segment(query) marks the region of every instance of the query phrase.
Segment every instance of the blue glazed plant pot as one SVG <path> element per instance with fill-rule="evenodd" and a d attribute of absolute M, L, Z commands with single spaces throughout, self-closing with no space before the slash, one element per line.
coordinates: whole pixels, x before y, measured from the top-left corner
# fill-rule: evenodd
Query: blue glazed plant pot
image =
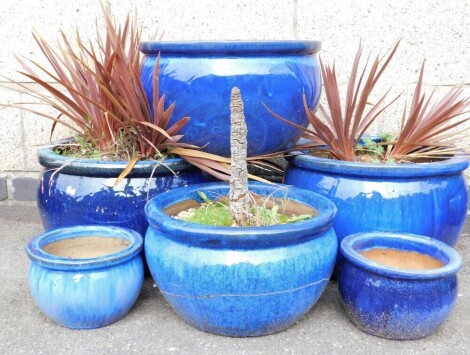
<path fill-rule="evenodd" d="M 250 190 L 260 195 L 286 198 L 310 206 L 319 213 L 316 217 L 308 220 L 290 224 L 262 227 L 217 227 L 190 223 L 175 219 L 166 214 L 165 210 L 174 204 L 192 199 L 201 202 L 197 192 L 202 191 L 212 200 L 228 193 L 228 185 L 220 183 L 210 183 L 176 189 L 154 197 L 146 206 L 146 213 L 150 224 L 145 241 L 146 258 L 153 277 L 161 292 L 179 316 L 187 323 L 203 331 L 232 337 L 259 336 L 282 331 L 294 323 L 312 307 L 321 295 L 328 282 L 333 269 L 337 251 L 337 240 L 331 225 L 337 209 L 330 201 L 316 194 L 299 189 L 250 183 Z"/>
<path fill-rule="evenodd" d="M 248 131 L 248 156 L 264 154 L 292 147 L 301 135 L 302 131 L 288 125 L 273 117 L 264 106 L 263 103 L 276 113 L 305 128 L 308 124 L 302 98 L 304 93 L 311 110 L 315 109 L 318 103 L 321 91 L 321 77 L 317 53 L 320 49 L 320 41 L 257 41 L 245 42 L 241 41 L 215 42 L 158 42 L 141 42 L 141 50 L 145 55 L 140 76 L 148 98 L 153 98 L 152 78 L 158 54 L 161 54 L 159 80 L 160 92 L 166 95 L 168 103 L 176 102 L 172 123 L 177 119 L 186 116 L 192 118 L 180 131 L 184 136 L 182 141 L 203 147 L 208 152 L 230 157 L 230 93 L 233 86 L 240 87 Z"/>
<path fill-rule="evenodd" d="M 299 155 L 291 158 L 285 174 L 284 183 L 307 189 L 320 194 L 334 202 L 338 209 L 338 213 L 334 226 L 339 242 L 348 235 L 361 232 L 380 231 L 411 233 L 435 238 L 452 246 L 456 243 L 462 231 L 467 213 L 468 191 L 464 171 L 468 166 L 468 155 L 464 154 L 455 156 L 449 159 L 436 162 L 413 164 L 374 164 L 333 160 L 306 155 Z"/>
<path fill-rule="evenodd" d="M 52 230 L 36 236 L 26 245 L 26 250 L 31 262 L 29 272 L 29 285 L 33 298 L 43 313 L 58 324 L 65 327 L 79 329 L 87 329 L 96 328 L 108 325 L 117 321 L 126 315 L 136 301 L 143 283 L 143 265 L 142 256 L 143 240 L 141 236 L 134 231 L 117 227 L 99 226 L 77 226 Z M 54 243 L 75 240 L 87 236 L 102 237 L 107 239 L 116 238 L 125 243 L 124 249 L 108 254 L 87 258 L 78 258 L 52 253 L 46 248 Z M 72 252 L 72 246 L 61 246 L 66 253 Z"/>
<path fill-rule="evenodd" d="M 109 161 L 88 159 L 70 158 L 54 153 L 53 147 L 44 147 L 38 151 L 38 157 L 40 164 L 44 167 L 38 189 L 37 202 L 44 229 L 50 229 L 76 225 L 112 225 L 135 230 L 143 236 L 148 226 L 145 216 L 144 207 L 147 201 L 152 197 L 162 192 L 173 188 L 206 181 L 201 171 L 193 167 L 179 158 L 167 159 L 163 164 L 153 160 L 139 161 L 129 175 L 118 185 L 113 187 L 114 182 L 127 165 L 127 161 Z"/>
<path fill-rule="evenodd" d="M 434 332 L 447 318 L 454 306 L 457 296 L 457 273 L 461 266 L 461 258 L 455 250 L 443 243 L 427 237 L 405 234 L 375 232 L 354 234 L 343 239 L 340 247 L 341 259 L 338 277 L 339 290 L 345 310 L 352 321 L 364 332 L 389 339 L 407 340 L 422 338 Z M 444 266 L 428 270 L 419 270 L 401 269 L 380 264 L 369 259 L 358 253 L 375 248 L 385 248 L 420 253 L 439 260 Z"/>

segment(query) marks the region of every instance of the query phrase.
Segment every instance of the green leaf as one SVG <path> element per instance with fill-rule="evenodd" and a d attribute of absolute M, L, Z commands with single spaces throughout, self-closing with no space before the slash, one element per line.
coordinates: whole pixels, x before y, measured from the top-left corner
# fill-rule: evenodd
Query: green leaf
<path fill-rule="evenodd" d="M 279 207 L 279 205 L 274 205 L 271 210 L 271 214 L 274 219 L 278 213 Z"/>
<path fill-rule="evenodd" d="M 287 219 L 289 220 L 285 223 L 291 223 L 305 220 L 309 219 L 313 217 L 313 215 L 309 214 L 304 214 L 302 215 L 292 216 Z"/>
<path fill-rule="evenodd" d="M 392 134 L 388 133 L 383 133 L 379 135 L 379 139 L 380 138 L 382 142 L 386 143 L 388 142 L 392 142 L 394 137 Z"/>
<path fill-rule="evenodd" d="M 200 196 L 202 200 L 208 204 L 212 204 L 212 201 L 208 199 L 207 195 L 203 192 L 201 191 L 199 191 L 197 192 L 199 196 Z"/>

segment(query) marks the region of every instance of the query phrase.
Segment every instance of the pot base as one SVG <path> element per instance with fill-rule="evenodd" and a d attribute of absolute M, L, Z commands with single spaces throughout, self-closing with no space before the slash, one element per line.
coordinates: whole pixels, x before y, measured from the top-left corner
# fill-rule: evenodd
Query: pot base
<path fill-rule="evenodd" d="M 310 285 L 302 286 L 297 289 L 261 294 L 244 294 L 220 295 L 197 297 L 186 297 L 182 299 L 180 295 L 171 295 L 161 291 L 165 298 L 174 308 L 179 317 L 188 324 L 201 331 L 213 334 L 231 337 L 254 337 L 265 336 L 285 331 L 305 315 L 317 301 L 330 280 L 326 278 Z"/>

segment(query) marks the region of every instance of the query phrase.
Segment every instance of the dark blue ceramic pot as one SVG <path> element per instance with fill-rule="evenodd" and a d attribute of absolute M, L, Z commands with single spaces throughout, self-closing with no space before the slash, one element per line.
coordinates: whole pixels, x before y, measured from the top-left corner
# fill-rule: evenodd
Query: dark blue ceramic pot
<path fill-rule="evenodd" d="M 447 318 L 454 306 L 457 296 L 457 273 L 461 266 L 461 258 L 455 250 L 443 243 L 431 238 L 413 235 L 376 232 L 374 233 L 360 233 L 346 237 L 341 243 L 340 252 L 342 256 L 338 276 L 339 290 L 345 310 L 353 322 L 364 332 L 385 338 L 402 340 L 422 338 L 434 332 Z M 358 253 L 375 248 L 384 248 L 415 252 L 432 257 L 440 261 L 445 266 L 428 270 L 414 270 L 400 269 L 379 264 Z"/>
<path fill-rule="evenodd" d="M 32 296 L 43 313 L 61 326 L 79 329 L 88 329 L 102 327 L 117 321 L 126 315 L 136 301 L 143 283 L 143 263 L 141 253 L 143 246 L 143 239 L 139 234 L 133 231 L 116 227 L 100 226 L 77 226 L 52 230 L 36 236 L 26 245 L 26 250 L 31 262 L 29 272 L 29 284 Z M 50 254 L 43 249 L 49 244 L 77 237 L 92 236 L 121 239 L 128 245 L 125 249 L 111 254 L 89 258 L 73 258 Z"/>
<path fill-rule="evenodd" d="M 145 217 L 144 208 L 146 202 L 152 197 L 162 192 L 173 188 L 206 181 L 201 171 L 193 167 L 181 159 L 167 159 L 164 164 L 150 160 L 138 162 L 130 174 L 117 187 L 112 187 L 116 179 L 126 166 L 128 162 L 68 158 L 54 153 L 52 147 L 46 147 L 39 150 L 38 155 L 39 162 L 44 168 L 40 179 L 37 201 L 44 229 L 49 229 L 75 225 L 97 224 L 118 226 L 135 230 L 141 234 L 145 234 L 148 224 Z"/>
<path fill-rule="evenodd" d="M 250 191 L 263 196 L 273 196 L 293 200 L 314 208 L 319 213 L 315 218 L 291 224 L 262 227 L 217 227 L 190 223 L 175 219 L 166 214 L 165 210 L 176 203 L 193 199 L 201 202 L 197 192 L 202 191 L 212 200 L 228 193 L 228 185 L 220 183 L 211 183 L 176 189 L 156 196 L 146 206 L 146 213 L 150 224 L 145 241 L 146 258 L 153 277 L 161 292 L 179 316 L 189 324 L 201 330 L 217 334 L 236 337 L 266 335 L 284 330 L 295 322 L 311 308 L 321 295 L 328 282 L 333 269 L 337 251 L 337 239 L 331 225 L 337 209 L 330 201 L 314 193 L 300 189 L 260 184 L 250 184 Z"/>
<path fill-rule="evenodd" d="M 320 194 L 333 201 L 338 208 L 338 212 L 334 227 L 340 242 L 346 236 L 353 233 L 375 231 L 402 232 L 428 236 L 442 241 L 452 246 L 456 243 L 462 231 L 467 213 L 468 189 L 464 173 L 469 164 L 467 155 L 461 155 L 437 162 L 414 164 L 372 164 L 332 160 L 305 155 L 300 155 L 291 158 L 285 174 L 284 183 L 307 189 Z"/>
<path fill-rule="evenodd" d="M 141 51 L 145 54 L 141 75 L 141 80 L 150 102 L 153 95 L 152 77 L 158 54 L 161 53 L 159 84 L 161 94 L 165 94 L 168 104 L 176 102 L 172 123 L 177 119 L 186 116 L 191 116 L 190 120 L 181 131 L 184 136 L 182 141 L 204 147 L 205 151 L 230 157 L 230 93 L 233 86 L 240 87 L 248 131 L 248 156 L 268 153 L 289 148 L 298 140 L 302 132 L 274 118 L 262 104 L 266 104 L 273 111 L 299 125 L 306 127 L 308 123 L 303 104 L 303 93 L 312 111 L 317 106 L 321 90 L 321 78 L 317 53 L 320 48 L 320 41 L 256 41 L 246 42 L 240 41 L 218 42 L 142 42 Z"/>

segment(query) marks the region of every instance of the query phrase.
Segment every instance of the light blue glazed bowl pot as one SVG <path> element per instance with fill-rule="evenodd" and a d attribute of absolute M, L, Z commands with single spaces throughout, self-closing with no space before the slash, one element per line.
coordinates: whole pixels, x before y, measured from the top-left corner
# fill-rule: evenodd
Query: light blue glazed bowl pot
<path fill-rule="evenodd" d="M 314 208 L 319 213 L 315 218 L 291 224 L 261 227 L 219 227 L 195 224 L 175 219 L 166 214 L 164 210 L 176 203 L 192 199 L 202 202 L 197 191 L 202 191 L 212 200 L 228 194 L 229 186 L 220 182 L 190 186 L 169 191 L 153 198 L 146 206 L 146 214 L 150 225 L 145 238 L 145 249 L 147 262 L 152 275 L 162 294 L 179 316 L 187 323 L 206 332 L 235 337 L 264 335 L 281 331 L 292 325 L 314 305 L 327 285 L 333 269 L 337 251 L 337 241 L 332 225 L 337 208 L 328 200 L 311 192 L 295 188 L 255 183 L 250 184 L 250 191 L 263 196 L 271 196 L 290 199 Z"/>
<path fill-rule="evenodd" d="M 340 248 L 341 259 L 339 267 L 338 280 L 339 289 L 344 308 L 349 317 L 362 331 L 377 336 L 390 339 L 403 340 L 419 339 L 432 333 L 446 320 L 454 306 L 457 296 L 457 273 L 462 264 L 461 258 L 455 250 L 442 242 L 427 237 L 407 234 L 373 232 L 354 234 L 343 239 Z M 387 248 L 424 254 L 439 260 L 444 266 L 428 270 L 413 270 L 396 268 L 377 263 L 358 253 L 375 248 Z"/>
<path fill-rule="evenodd" d="M 289 41 L 185 41 L 179 42 L 151 41 L 141 42 L 141 50 L 144 54 L 141 76 L 141 80 L 150 103 L 153 102 L 153 77 L 158 54 L 160 54 L 160 65 L 159 82 L 160 94 L 166 96 L 166 105 L 176 104 L 169 125 L 188 115 L 191 120 L 179 131 L 183 136 L 181 141 L 203 147 L 204 151 L 230 157 L 230 95 L 232 87 L 237 86 L 241 91 L 248 133 L 248 156 L 259 155 L 278 151 L 292 147 L 301 136 L 302 131 L 278 120 L 265 108 L 264 104 L 279 115 L 305 128 L 308 122 L 303 103 L 304 93 L 310 110 L 316 109 L 321 93 L 321 79 L 318 55 L 322 43 L 316 41 L 293 40 Z"/>
<path fill-rule="evenodd" d="M 143 239 L 137 232 L 117 227 L 88 225 L 64 228 L 47 231 L 34 237 L 26 246 L 26 251 L 31 262 L 29 270 L 29 285 L 32 296 L 43 313 L 58 324 L 65 327 L 77 329 L 90 329 L 106 326 L 119 320 L 126 315 L 136 301 L 143 283 L 143 262 L 142 257 Z M 62 240 L 83 236 L 89 236 L 110 237 L 122 239 L 130 243 L 128 247 L 118 252 L 98 257 L 83 259 L 79 259 L 57 256 L 47 253 L 43 248 L 48 244 Z"/>

